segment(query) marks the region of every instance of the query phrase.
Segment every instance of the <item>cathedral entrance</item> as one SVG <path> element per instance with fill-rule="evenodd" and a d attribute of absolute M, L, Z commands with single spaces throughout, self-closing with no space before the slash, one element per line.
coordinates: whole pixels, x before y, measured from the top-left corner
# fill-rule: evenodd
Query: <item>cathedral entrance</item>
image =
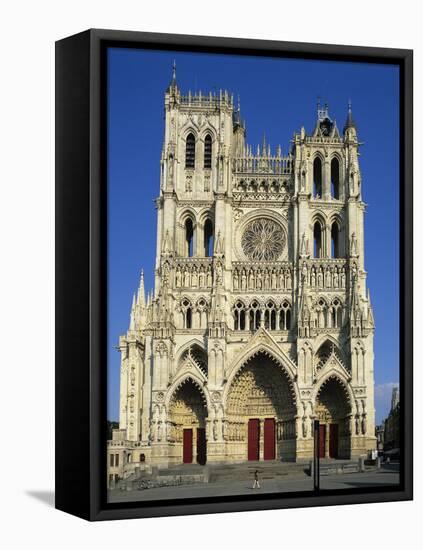
<path fill-rule="evenodd" d="M 248 461 L 255 461 L 259 460 L 259 447 L 260 427 L 260 423 L 259 419 L 250 419 L 248 422 Z"/>
<path fill-rule="evenodd" d="M 170 434 L 170 452 L 175 462 L 187 464 L 195 462 L 204 465 L 207 459 L 207 454 L 206 433 L 205 429 L 207 414 L 207 409 L 204 395 L 199 387 L 194 381 L 189 378 L 176 390 L 171 399 L 169 408 Z"/>
<path fill-rule="evenodd" d="M 338 424 L 330 424 L 329 429 L 329 457 L 332 458 L 338 458 L 338 443 L 339 439 L 338 430 Z"/>
<path fill-rule="evenodd" d="M 230 387 L 227 402 L 227 454 L 229 460 L 295 460 L 296 449 L 295 426 L 296 407 L 293 391 L 288 377 L 280 366 L 274 359 L 263 353 L 258 353 L 243 366 L 235 377 Z"/>
<path fill-rule="evenodd" d="M 321 458 L 350 458 L 351 449 L 350 440 L 350 429 L 349 422 L 351 411 L 346 389 L 337 378 L 331 378 L 321 386 L 317 396 L 316 405 L 316 414 L 320 424 L 320 454 Z"/>
<path fill-rule="evenodd" d="M 263 455 L 264 460 L 275 460 L 275 418 L 266 418 L 264 421 L 264 457 Z"/>
<path fill-rule="evenodd" d="M 183 463 L 192 463 L 193 457 L 193 430 L 190 428 L 183 428 Z"/>

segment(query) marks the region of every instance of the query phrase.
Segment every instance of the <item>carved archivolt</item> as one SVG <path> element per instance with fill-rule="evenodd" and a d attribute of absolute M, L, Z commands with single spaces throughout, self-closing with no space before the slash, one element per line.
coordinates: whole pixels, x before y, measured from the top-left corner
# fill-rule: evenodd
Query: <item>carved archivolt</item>
<path fill-rule="evenodd" d="M 295 398 L 288 377 L 283 373 L 278 365 L 270 358 L 262 354 L 251 359 L 235 376 L 228 394 L 227 403 L 227 414 L 239 417 L 254 417 L 254 415 L 272 415 L 282 419 L 296 414 Z"/>

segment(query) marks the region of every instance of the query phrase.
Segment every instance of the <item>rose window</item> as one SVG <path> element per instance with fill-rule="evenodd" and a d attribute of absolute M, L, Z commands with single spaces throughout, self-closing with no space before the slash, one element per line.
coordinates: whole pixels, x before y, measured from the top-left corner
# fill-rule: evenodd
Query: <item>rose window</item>
<path fill-rule="evenodd" d="M 247 257 L 251 260 L 258 261 L 275 261 L 281 254 L 285 246 L 285 235 L 281 226 L 276 222 L 270 219 L 262 218 L 250 222 L 244 232 L 241 242 L 242 248 Z"/>

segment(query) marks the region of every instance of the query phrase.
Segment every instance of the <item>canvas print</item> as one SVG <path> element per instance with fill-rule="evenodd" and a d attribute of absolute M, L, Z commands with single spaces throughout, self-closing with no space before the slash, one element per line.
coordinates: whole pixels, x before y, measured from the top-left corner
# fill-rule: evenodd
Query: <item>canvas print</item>
<path fill-rule="evenodd" d="M 308 60 L 109 47 L 107 55 L 108 211 L 108 408 L 107 477 L 108 501 L 116 502 L 312 491 L 315 465 L 319 459 L 321 490 L 396 487 L 400 482 L 399 317 L 399 68 L 386 64 Z"/>

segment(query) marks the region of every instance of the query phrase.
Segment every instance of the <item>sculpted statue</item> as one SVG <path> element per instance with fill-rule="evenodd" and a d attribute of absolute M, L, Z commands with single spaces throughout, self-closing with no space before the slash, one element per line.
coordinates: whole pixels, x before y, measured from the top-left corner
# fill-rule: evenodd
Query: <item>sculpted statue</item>
<path fill-rule="evenodd" d="M 255 283 L 254 273 L 252 269 L 250 269 L 249 274 L 249 288 L 250 290 L 254 290 L 255 286 L 254 281 Z"/>
<path fill-rule="evenodd" d="M 238 271 L 236 268 L 233 275 L 233 286 L 234 290 L 238 290 L 239 286 L 239 278 Z"/>
<path fill-rule="evenodd" d="M 279 289 L 283 289 L 285 288 L 283 270 L 279 270 Z"/>
<path fill-rule="evenodd" d="M 245 270 L 242 271 L 241 282 L 241 288 L 242 290 L 246 290 L 247 284 L 247 278 Z"/>
<path fill-rule="evenodd" d="M 267 268 L 265 271 L 264 284 L 264 286 L 265 290 L 269 290 L 270 287 L 269 282 L 270 284 L 270 279 L 269 274 Z"/>
<path fill-rule="evenodd" d="M 212 272 L 210 264 L 208 267 L 207 274 L 207 287 L 211 287 L 212 285 Z"/>
<path fill-rule="evenodd" d="M 333 284 L 334 288 L 338 288 L 339 284 L 339 279 L 338 270 L 336 267 L 334 272 L 333 279 Z"/>
<path fill-rule="evenodd" d="M 201 266 L 199 274 L 199 287 L 203 288 L 205 285 L 204 286 L 205 281 L 205 277 L 204 268 L 205 267 Z"/>
<path fill-rule="evenodd" d="M 197 287 L 198 279 L 197 269 L 196 266 L 194 266 L 192 274 L 191 282 L 191 286 L 193 287 Z"/>
<path fill-rule="evenodd" d="M 189 287 L 190 285 L 190 275 L 188 267 L 185 268 L 184 277 L 184 285 L 185 287 Z"/>
<path fill-rule="evenodd" d="M 180 287 L 181 285 L 181 272 L 179 266 L 178 267 L 176 271 L 175 277 L 175 281 L 176 287 Z"/>
<path fill-rule="evenodd" d="M 256 288 L 257 290 L 261 290 L 262 288 L 262 275 L 260 270 L 257 271 L 256 280 Z"/>
<path fill-rule="evenodd" d="M 292 278 L 291 274 L 289 270 L 287 270 L 287 289 L 290 290 L 292 289 Z"/>
<path fill-rule="evenodd" d="M 275 269 L 272 269 L 271 278 L 271 287 L 274 291 L 277 287 L 277 282 Z"/>
<path fill-rule="evenodd" d="M 345 272 L 345 268 L 342 268 L 341 277 L 341 287 L 344 288 L 345 288 L 346 276 Z"/>
<path fill-rule="evenodd" d="M 325 285 L 328 288 L 332 287 L 331 286 L 331 274 L 329 269 L 326 269 L 325 278 L 326 278 Z"/>

